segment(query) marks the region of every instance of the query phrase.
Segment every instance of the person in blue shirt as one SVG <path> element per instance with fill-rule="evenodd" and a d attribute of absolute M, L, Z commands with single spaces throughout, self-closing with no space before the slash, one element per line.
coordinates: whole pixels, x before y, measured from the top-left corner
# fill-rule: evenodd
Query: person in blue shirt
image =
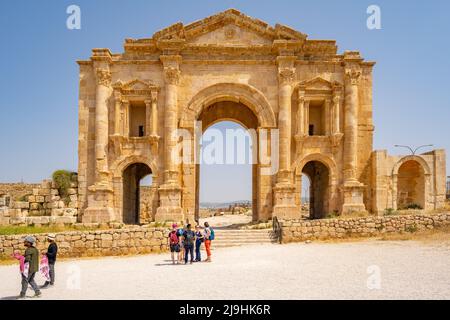
<path fill-rule="evenodd" d="M 195 237 L 196 235 L 195 250 L 195 262 L 201 262 L 201 254 L 200 249 L 201 251 L 201 245 L 204 240 L 204 238 L 203 234 L 199 225 L 197 225 L 196 228 Z"/>

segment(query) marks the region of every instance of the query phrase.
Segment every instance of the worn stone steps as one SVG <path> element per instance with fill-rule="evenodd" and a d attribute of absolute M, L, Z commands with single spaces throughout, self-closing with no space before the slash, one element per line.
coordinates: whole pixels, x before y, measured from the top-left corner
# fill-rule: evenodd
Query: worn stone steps
<path fill-rule="evenodd" d="M 277 243 L 277 240 L 273 233 L 271 229 L 254 230 L 226 229 L 215 230 L 215 240 L 213 240 L 212 248 L 216 248 L 247 245 L 269 244 L 273 243 Z"/>

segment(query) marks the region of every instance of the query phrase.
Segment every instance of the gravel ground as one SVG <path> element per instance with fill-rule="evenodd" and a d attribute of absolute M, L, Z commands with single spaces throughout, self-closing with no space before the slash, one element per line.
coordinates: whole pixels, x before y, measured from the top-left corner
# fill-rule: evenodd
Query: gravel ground
<path fill-rule="evenodd" d="M 127 257 L 72 260 L 60 261 L 57 265 L 57 283 L 54 287 L 44 290 L 41 299 L 432 299 L 450 299 L 450 243 L 422 243 L 411 241 L 364 241 L 366 242 L 293 244 L 285 245 L 259 245 L 218 249 L 213 251 L 213 263 L 196 263 L 192 265 L 171 265 L 168 254 Z M 0 298 L 9 299 L 19 293 L 20 279 L 17 265 L 0 266 Z M 39 275 L 38 283 L 44 282 Z M 29 289 L 28 296 L 33 294 Z"/>

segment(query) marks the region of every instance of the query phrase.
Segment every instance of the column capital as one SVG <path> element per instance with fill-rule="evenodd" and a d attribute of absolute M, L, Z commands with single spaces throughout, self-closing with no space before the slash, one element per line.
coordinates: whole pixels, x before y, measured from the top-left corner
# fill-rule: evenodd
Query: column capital
<path fill-rule="evenodd" d="M 151 102 L 157 103 L 155 102 L 157 102 L 158 92 L 159 91 L 153 90 L 151 92 Z"/>
<path fill-rule="evenodd" d="M 111 73 L 108 69 L 100 68 L 96 68 L 95 70 L 96 80 L 98 85 L 110 86 L 111 82 Z"/>
<path fill-rule="evenodd" d="M 297 90 L 298 92 L 298 97 L 299 101 L 303 102 L 305 101 L 305 97 L 306 91 L 304 86 L 299 86 Z"/>
<path fill-rule="evenodd" d="M 121 101 L 124 106 L 128 106 L 130 103 L 131 102 L 127 99 L 122 99 Z"/>
<path fill-rule="evenodd" d="M 347 81 L 349 81 L 351 85 L 357 85 L 359 82 L 361 75 L 361 71 L 359 68 L 351 67 L 352 68 L 347 68 L 345 71 L 345 76 Z"/>
<path fill-rule="evenodd" d="M 279 68 L 278 72 L 278 76 L 280 84 L 290 84 L 294 82 L 295 80 L 295 68 Z"/>
<path fill-rule="evenodd" d="M 179 83 L 180 76 L 181 72 L 180 72 L 179 68 L 170 66 L 171 67 L 164 67 L 164 74 L 165 82 L 168 84 L 178 85 Z"/>

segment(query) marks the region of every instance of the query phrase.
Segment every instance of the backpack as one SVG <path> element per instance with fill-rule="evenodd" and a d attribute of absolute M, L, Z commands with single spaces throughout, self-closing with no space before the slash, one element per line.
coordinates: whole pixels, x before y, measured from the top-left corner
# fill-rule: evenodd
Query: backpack
<path fill-rule="evenodd" d="M 170 240 L 170 244 L 174 245 L 178 244 L 179 240 L 178 236 L 176 231 L 171 231 L 169 236 Z"/>
<path fill-rule="evenodd" d="M 185 241 L 186 244 L 191 245 L 194 243 L 195 233 L 193 231 L 189 230 L 184 233 Z"/>
<path fill-rule="evenodd" d="M 178 228 L 176 232 L 177 236 L 181 237 L 179 236 L 183 236 L 184 231 L 181 227 L 179 230 Z"/>
<path fill-rule="evenodd" d="M 211 226 L 210 228 L 209 226 L 210 232 L 209 240 L 213 240 L 215 239 L 215 235 L 214 230 Z"/>

